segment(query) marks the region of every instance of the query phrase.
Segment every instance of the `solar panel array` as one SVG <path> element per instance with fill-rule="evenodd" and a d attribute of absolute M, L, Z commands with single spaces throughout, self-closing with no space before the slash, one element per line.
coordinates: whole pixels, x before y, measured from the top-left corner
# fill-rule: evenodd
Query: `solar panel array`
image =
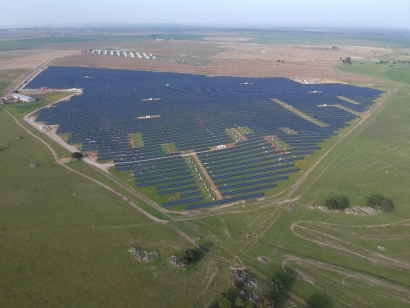
<path fill-rule="evenodd" d="M 28 84 L 26 88 L 84 88 L 83 95 L 72 97 L 70 101 L 58 103 L 57 107 L 44 109 L 36 120 L 59 126 L 58 133 L 70 133 L 68 143 L 82 143 L 82 151 L 98 151 L 98 159 L 102 161 L 111 160 L 115 162 L 116 170 L 129 170 L 133 172 L 138 187 L 155 186 L 159 195 L 167 199 L 163 206 L 186 205 L 186 210 L 263 196 L 267 189 L 273 189 L 290 175 L 300 171 L 292 164 L 319 149 L 320 143 L 336 134 L 337 130 L 345 126 L 358 115 L 332 105 L 340 105 L 357 112 L 364 112 L 383 92 L 379 90 L 342 84 L 327 84 L 303 85 L 285 78 L 210 77 L 201 75 L 64 67 L 49 67 Z M 210 147 L 234 142 L 225 130 L 247 126 L 252 132 L 246 134 L 247 140 L 238 141 L 235 146 L 211 152 Z M 222 200 L 217 199 L 211 187 L 190 155 L 183 151 L 195 151 L 207 172 L 222 195 Z M 311 122 L 272 100 L 272 98 L 282 101 L 303 113 L 325 124 L 324 127 Z M 143 139 L 143 147 L 130 147 L 129 134 L 140 133 Z M 286 150 L 275 148 L 265 137 L 272 136 L 286 143 Z M 175 144 L 178 153 L 165 153 L 163 144 Z M 289 128 L 296 133 L 285 132 L 284 128 Z"/>

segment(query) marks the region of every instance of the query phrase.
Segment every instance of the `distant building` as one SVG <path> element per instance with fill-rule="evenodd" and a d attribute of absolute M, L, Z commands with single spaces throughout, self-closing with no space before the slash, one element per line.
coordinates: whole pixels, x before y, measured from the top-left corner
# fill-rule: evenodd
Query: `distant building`
<path fill-rule="evenodd" d="M 24 95 L 17 93 L 13 93 L 12 95 L 14 99 L 15 99 L 25 102 L 35 102 L 36 100 L 35 98 Z"/>

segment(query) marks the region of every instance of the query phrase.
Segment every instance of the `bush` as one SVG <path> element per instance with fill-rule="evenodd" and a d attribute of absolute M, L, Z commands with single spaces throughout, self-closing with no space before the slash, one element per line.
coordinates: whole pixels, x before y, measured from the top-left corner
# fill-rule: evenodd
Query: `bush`
<path fill-rule="evenodd" d="M 274 308 L 275 306 L 274 300 L 271 297 L 267 296 L 263 296 L 258 303 L 258 307 L 261 308 Z"/>
<path fill-rule="evenodd" d="M 79 152 L 76 152 L 72 153 L 72 158 L 77 159 L 81 159 L 83 157 L 83 153 Z"/>
<path fill-rule="evenodd" d="M 186 265 L 187 265 L 191 264 L 195 262 L 197 258 L 195 251 L 192 249 L 188 249 L 186 250 L 185 250 L 182 256 L 181 261 Z"/>
<path fill-rule="evenodd" d="M 367 199 L 367 206 L 369 206 L 373 208 L 375 208 L 379 206 L 381 201 L 380 200 L 378 197 L 374 196 L 368 196 Z"/>
<path fill-rule="evenodd" d="M 220 308 L 230 308 L 232 305 L 230 301 L 226 296 L 227 295 L 222 295 L 219 299 L 218 304 Z"/>
<path fill-rule="evenodd" d="M 393 211 L 394 207 L 393 203 L 389 200 L 382 200 L 380 204 L 380 209 L 385 213 L 389 213 Z"/>
<path fill-rule="evenodd" d="M 237 297 L 235 300 L 235 305 L 240 307 L 243 306 L 244 303 L 242 298 L 241 297 Z"/>
<path fill-rule="evenodd" d="M 325 201 L 325 205 L 328 209 L 343 210 L 348 207 L 348 205 L 343 198 L 330 198 L 332 199 L 328 199 Z"/>
<path fill-rule="evenodd" d="M 273 293 L 279 293 L 286 289 L 285 288 L 285 287 L 281 280 L 277 278 L 267 278 L 266 281 L 266 283 L 269 288 L 272 294 Z"/>
<path fill-rule="evenodd" d="M 382 210 L 385 213 L 389 213 L 393 211 L 394 207 L 394 205 L 392 201 L 385 199 L 382 197 L 372 196 L 368 196 L 367 199 L 367 206 L 369 206 L 373 208 Z"/>

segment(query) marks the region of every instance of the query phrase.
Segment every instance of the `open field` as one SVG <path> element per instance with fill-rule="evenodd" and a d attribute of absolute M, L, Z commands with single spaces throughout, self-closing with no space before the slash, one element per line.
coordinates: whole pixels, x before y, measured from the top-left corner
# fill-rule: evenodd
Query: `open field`
<path fill-rule="evenodd" d="M 410 175 L 408 160 L 410 130 L 408 100 L 410 93 L 408 65 L 375 64 L 375 59 L 391 62 L 408 59 L 405 39 L 380 37 L 300 35 L 268 35 L 262 44 L 260 37 L 254 38 L 261 45 L 249 45 L 226 40 L 230 35 L 223 33 L 221 41 L 200 42 L 200 49 L 209 46 L 206 58 L 217 64 L 220 71 L 241 74 L 273 76 L 286 71 L 283 67 L 292 61 L 293 76 L 352 81 L 361 86 L 369 86 L 387 91 L 378 102 L 376 111 L 345 138 L 334 137 L 320 144 L 323 149 L 294 164 L 297 169 L 308 170 L 328 149 L 332 149 L 298 186 L 275 198 L 217 208 L 213 211 L 184 213 L 164 212 L 146 199 L 130 184 L 135 178 L 123 170 L 106 174 L 80 161 L 68 162 L 67 166 L 113 188 L 149 214 L 168 222 L 156 223 L 118 196 L 94 182 L 57 164 L 47 148 L 20 127 L 0 107 L 0 162 L 2 194 L 0 202 L 0 272 L 0 306 L 54 307 L 59 305 L 81 307 L 210 307 L 215 308 L 220 293 L 237 294 L 230 280 L 231 266 L 245 266 L 258 277 L 259 295 L 266 293 L 262 280 L 265 276 L 282 278 L 290 295 L 297 295 L 313 307 L 408 307 L 410 303 L 410 253 L 408 248 L 410 219 L 408 186 Z M 351 208 L 364 206 L 366 197 L 378 193 L 393 201 L 395 207 L 392 213 L 372 216 L 323 211 L 318 208 L 328 197 L 347 197 Z M 169 257 L 187 248 L 199 249 L 198 244 L 204 248 L 196 265 L 187 269 L 174 268 L 169 263 Z M 212 68 L 163 63 L 159 66 L 151 60 L 140 67 L 154 66 L 156 70 L 201 72 Z M 148 251 L 159 250 L 159 258 L 151 263 L 142 263 L 127 251 L 136 245 Z M 71 155 L 58 145 L 30 127 L 34 134 L 45 140 L 57 153 L 59 159 Z M 229 131 L 233 138 L 252 135 L 255 131 L 248 124 Z M 299 132 L 291 124 L 279 127 L 285 138 Z M 58 60 L 74 63 L 75 59 L 101 66 L 86 55 Z M 353 65 L 339 66 L 338 55 L 364 58 L 353 58 Z M 298 40 L 308 47 L 286 59 L 286 48 L 293 53 Z M 24 71 L 15 71 L 2 79 L 4 88 Z M 33 55 L 45 60 L 49 51 L 37 50 Z M 168 140 L 163 146 L 172 151 L 180 148 Z M 327 44 L 350 49 L 333 53 Z M 286 297 L 279 307 L 294 307 L 291 303 Z M 26 111 L 6 107 L 16 116 Z M 146 143 L 147 139 L 134 136 L 134 143 Z M 192 56 L 195 52 L 195 42 L 185 42 L 191 44 Z M 126 66 L 125 62 L 114 63 L 110 66 Z M 350 131 L 348 127 L 338 130 L 342 134 Z M 266 257 L 268 262 L 262 263 L 256 258 Z M 278 59 L 285 60 L 285 64 L 275 65 Z M 178 57 L 178 48 L 175 42 L 174 56 Z M 345 101 L 346 106 L 355 108 L 355 104 Z M 24 58 L 18 67 L 26 68 Z M 32 162 L 39 164 L 36 168 L 29 168 Z M 29 126 L 20 119 L 24 128 Z M 157 43 L 147 39 L 147 44 Z"/>

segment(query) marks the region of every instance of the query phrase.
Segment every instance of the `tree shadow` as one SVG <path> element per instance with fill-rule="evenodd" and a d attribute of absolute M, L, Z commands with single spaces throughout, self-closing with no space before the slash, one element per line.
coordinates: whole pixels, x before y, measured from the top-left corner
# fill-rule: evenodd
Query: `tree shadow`
<path fill-rule="evenodd" d="M 309 304 L 313 307 L 316 308 L 330 308 L 334 307 L 334 304 L 331 298 L 327 295 L 322 293 L 323 294 L 315 294 L 308 299 L 307 302 Z"/>

